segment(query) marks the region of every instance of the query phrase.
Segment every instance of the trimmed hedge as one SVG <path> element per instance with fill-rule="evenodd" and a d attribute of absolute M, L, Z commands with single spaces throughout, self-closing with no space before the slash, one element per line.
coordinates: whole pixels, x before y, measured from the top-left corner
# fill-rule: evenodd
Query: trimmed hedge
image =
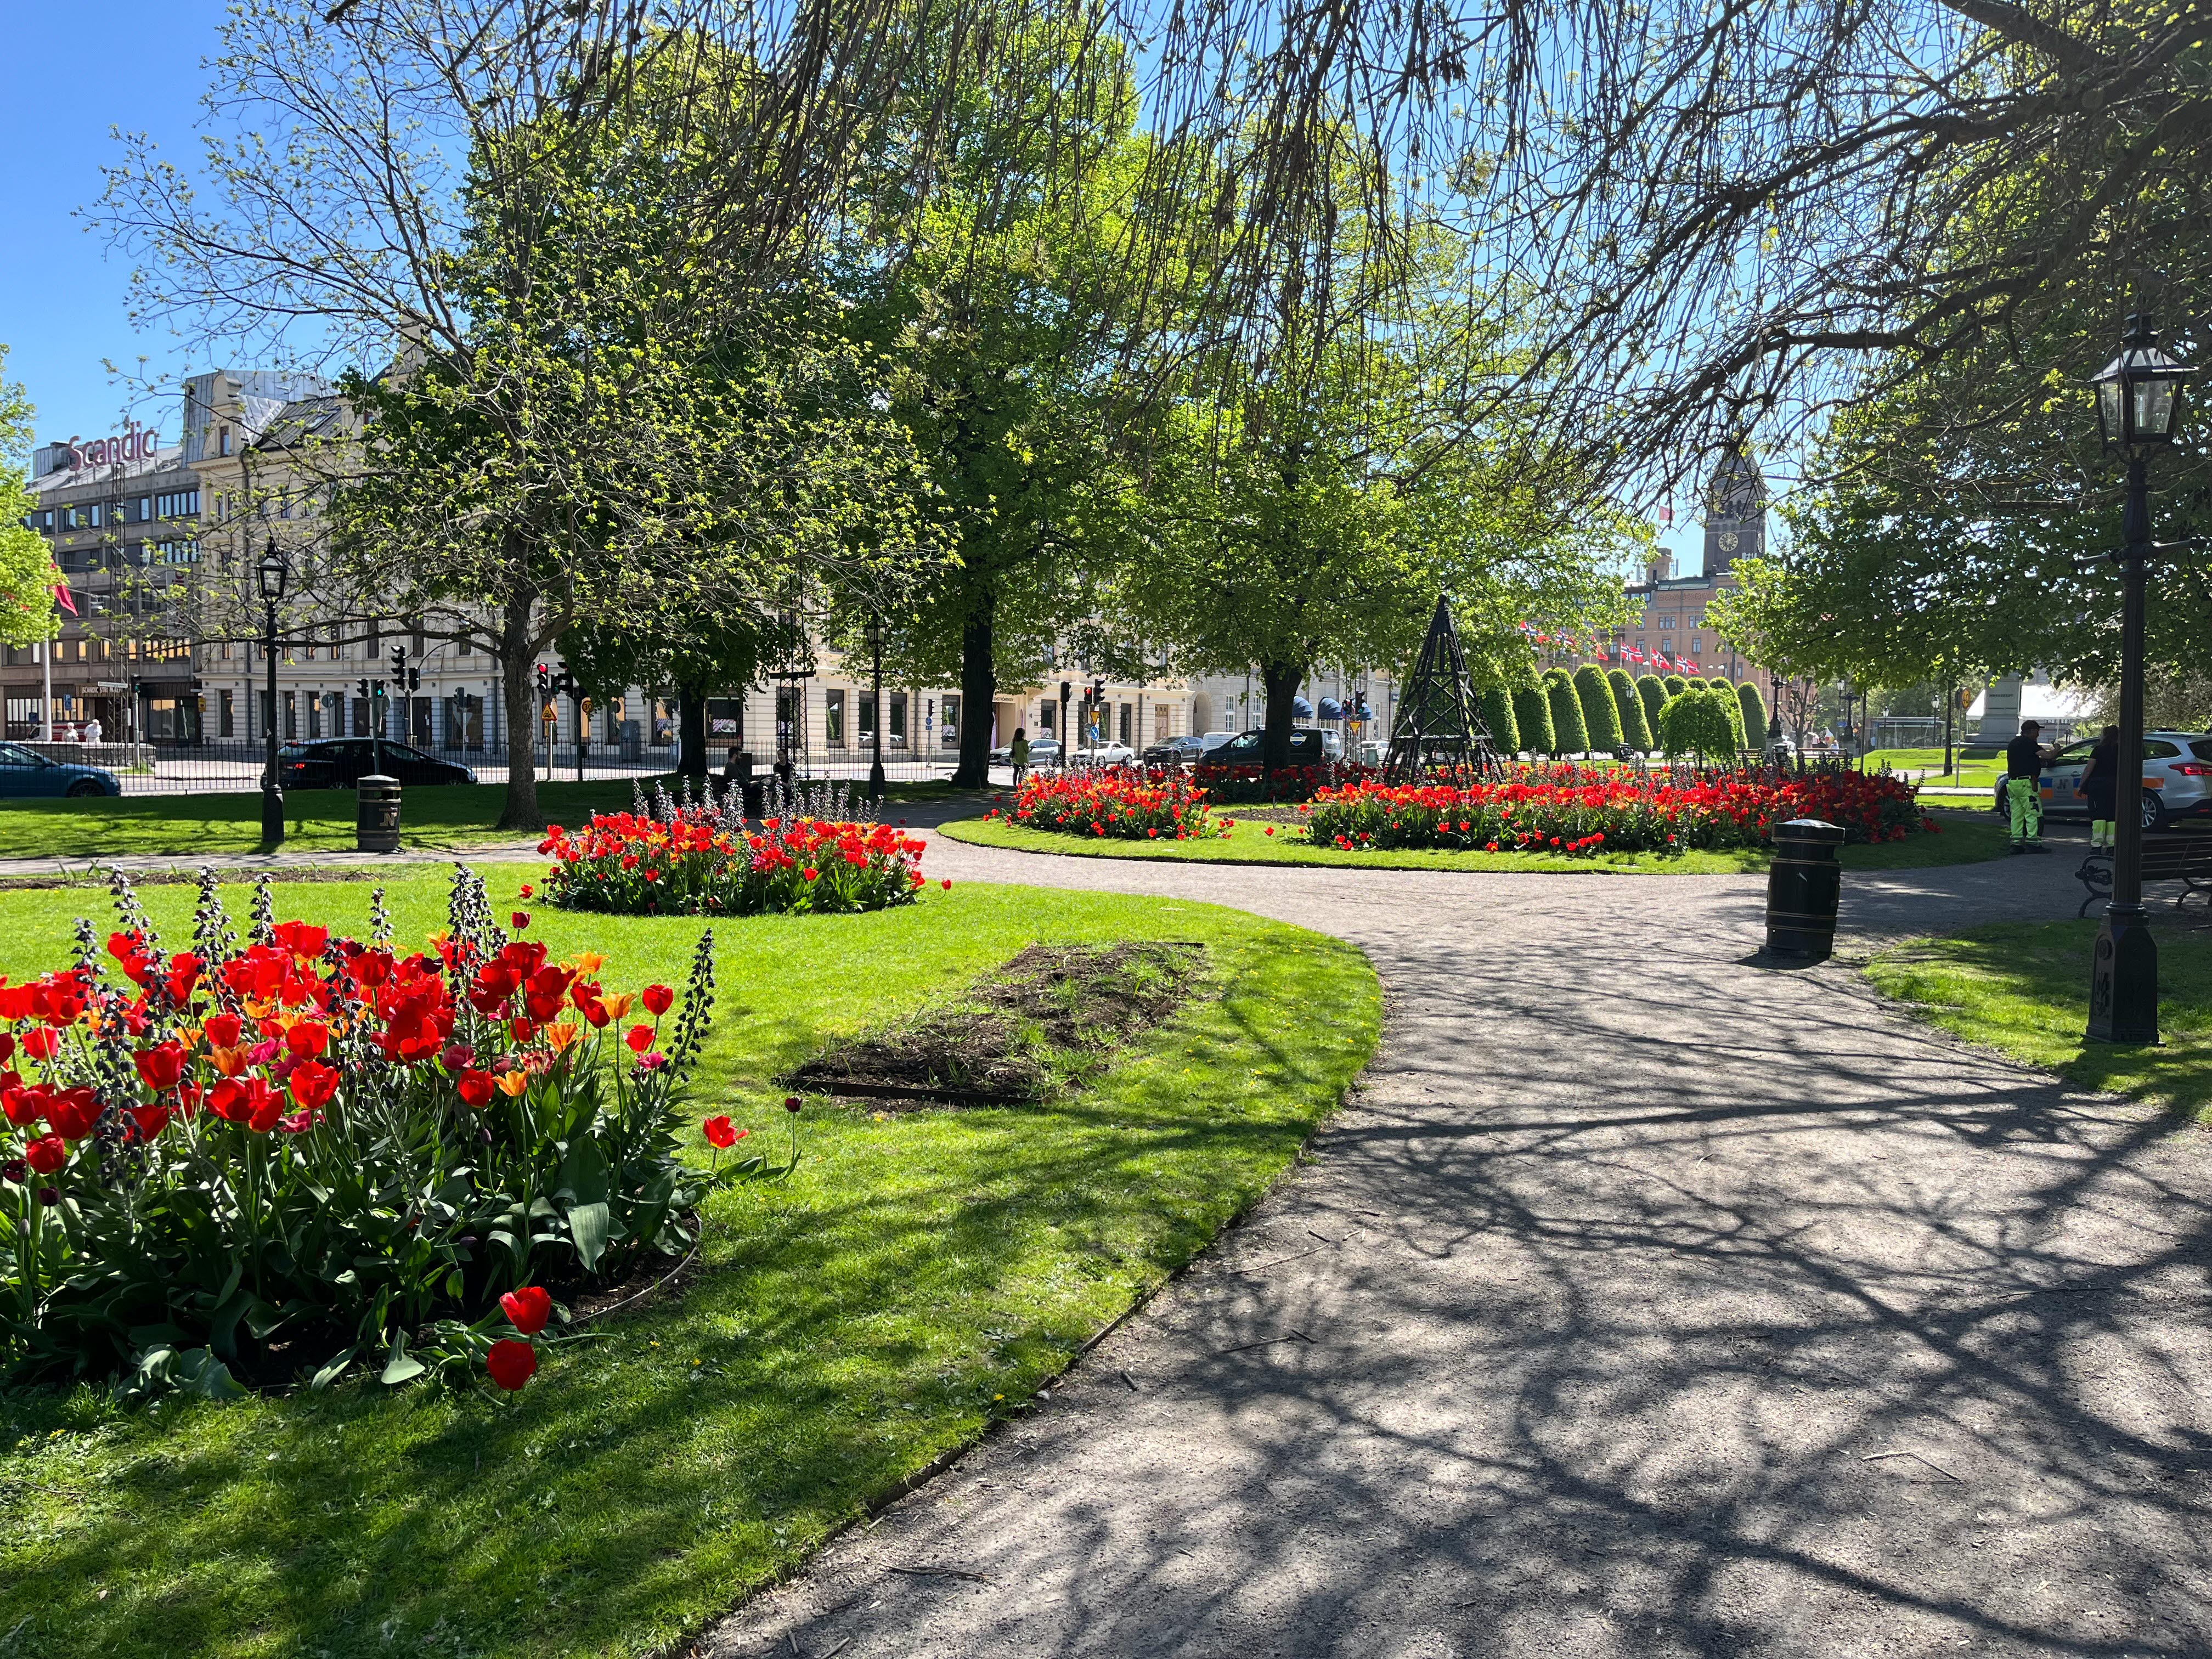
<path fill-rule="evenodd" d="M 1547 669 L 1542 678 L 1551 712 L 1554 739 L 1551 753 L 1557 756 L 1585 754 L 1590 746 L 1581 704 L 1573 680 L 1563 668 Z"/>
<path fill-rule="evenodd" d="M 1669 694 L 1657 675 L 1646 673 L 1636 678 L 1635 685 L 1638 697 L 1644 705 L 1647 729 L 1652 735 L 1651 748 L 1657 749 L 1660 713 Z"/>
<path fill-rule="evenodd" d="M 1746 749 L 1763 752 L 1768 745 L 1769 721 L 1762 695 L 1755 683 L 1747 680 L 1738 684 L 1737 694 L 1740 703 Z"/>
<path fill-rule="evenodd" d="M 1593 665 L 1585 665 L 1575 672 L 1573 684 L 1580 702 L 1591 750 L 1610 755 L 1624 746 L 1620 719 L 1612 689 L 1603 671 Z"/>
<path fill-rule="evenodd" d="M 1554 735 L 1547 693 L 1540 684 L 1513 687 L 1510 696 L 1522 750 L 1538 755 L 1553 753 Z"/>
<path fill-rule="evenodd" d="M 1647 752 L 1656 747 L 1643 700 L 1633 681 L 1625 670 L 1616 668 L 1607 671 L 1607 678 L 1614 700 L 1624 745 L 1631 750 Z"/>
<path fill-rule="evenodd" d="M 1481 688 L 1478 694 L 1480 715 L 1489 730 L 1493 744 L 1501 756 L 1511 757 L 1522 748 L 1510 694 L 1502 685 Z"/>

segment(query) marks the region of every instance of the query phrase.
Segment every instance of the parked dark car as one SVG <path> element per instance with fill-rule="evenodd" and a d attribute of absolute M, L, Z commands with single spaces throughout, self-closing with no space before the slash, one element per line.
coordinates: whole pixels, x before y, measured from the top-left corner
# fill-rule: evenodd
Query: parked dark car
<path fill-rule="evenodd" d="M 363 776 L 374 774 L 378 763 L 369 738 L 338 738 L 284 745 L 278 752 L 279 784 L 285 789 L 354 787 Z M 468 767 L 433 757 L 404 744 L 386 741 L 380 745 L 383 775 L 395 778 L 403 785 L 475 784 L 477 777 Z"/>
<path fill-rule="evenodd" d="M 1193 734 L 1171 738 L 1155 744 L 1143 750 L 1141 759 L 1148 766 L 1194 764 L 1206 750 L 1202 737 Z"/>
<path fill-rule="evenodd" d="M 52 760 L 28 748 L 12 743 L 0 743 L 0 799 L 117 796 L 123 793 L 117 777 L 106 769 Z"/>
<path fill-rule="evenodd" d="M 1265 733 L 1250 729 L 1206 755 L 1200 764 L 1212 766 L 1260 766 Z M 1289 765 L 1300 768 L 1319 766 L 1334 757 L 1328 752 L 1328 738 L 1334 735 L 1316 728 L 1294 728 L 1290 734 Z"/>

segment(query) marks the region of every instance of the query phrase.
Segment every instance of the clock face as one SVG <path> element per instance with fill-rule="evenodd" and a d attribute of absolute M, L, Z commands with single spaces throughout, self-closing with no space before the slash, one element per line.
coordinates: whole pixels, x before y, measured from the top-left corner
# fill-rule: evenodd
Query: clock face
<path fill-rule="evenodd" d="M 1717 538 L 1719 548 L 1724 552 L 1732 553 L 1735 551 L 1739 544 L 1739 538 L 1736 532 L 1732 531 L 1721 533 Z"/>

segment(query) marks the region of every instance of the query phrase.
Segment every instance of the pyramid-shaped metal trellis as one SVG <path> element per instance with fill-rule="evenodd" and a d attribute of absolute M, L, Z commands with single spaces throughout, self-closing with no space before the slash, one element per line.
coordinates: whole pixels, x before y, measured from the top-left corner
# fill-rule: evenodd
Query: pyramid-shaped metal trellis
<path fill-rule="evenodd" d="M 1443 769 L 1464 770 L 1482 776 L 1503 776 L 1503 765 L 1470 688 L 1465 662 L 1448 603 L 1440 597 L 1413 672 L 1402 691 L 1385 771 L 1393 780 L 1413 781 Z"/>

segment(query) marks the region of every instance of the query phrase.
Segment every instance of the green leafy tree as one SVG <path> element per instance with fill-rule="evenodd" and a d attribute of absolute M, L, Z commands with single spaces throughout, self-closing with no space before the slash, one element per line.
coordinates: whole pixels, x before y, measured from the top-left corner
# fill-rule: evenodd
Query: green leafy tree
<path fill-rule="evenodd" d="M 1495 748 L 1501 756 L 1510 757 L 1519 752 L 1522 747 L 1511 694 L 1501 684 L 1492 684 L 1481 686 L 1477 693 L 1481 717 L 1489 731 Z"/>
<path fill-rule="evenodd" d="M 1624 669 L 1616 668 L 1607 671 L 1607 678 L 1613 696 L 1624 746 L 1640 753 L 1649 752 L 1656 747 L 1644 702 L 1634 682 Z"/>
<path fill-rule="evenodd" d="M 1538 757 L 1555 752 L 1556 744 L 1548 690 L 1540 684 L 1513 686 L 1510 693 L 1521 750 Z"/>
<path fill-rule="evenodd" d="M 1669 698 L 1661 711 L 1660 732 L 1662 748 L 1670 758 L 1693 755 L 1704 760 L 1735 754 L 1738 738 L 1729 717 L 1728 708 L 1702 687 L 1683 690 Z"/>
<path fill-rule="evenodd" d="M 1591 750 L 1608 754 L 1626 746 L 1613 690 L 1603 670 L 1593 665 L 1586 665 L 1576 671 L 1573 679 Z"/>
<path fill-rule="evenodd" d="M 54 589 L 61 581 L 46 541 L 24 524 L 33 500 L 27 486 L 33 410 L 21 386 L 4 380 L 7 346 L 0 343 L 0 641 L 16 647 L 51 639 L 57 633 Z"/>
<path fill-rule="evenodd" d="M 1684 676 L 1670 673 L 1661 678 L 1661 683 L 1669 698 L 1681 694 L 1686 687 L 1688 683 Z"/>
<path fill-rule="evenodd" d="M 1557 756 L 1584 753 L 1590 746 L 1583 717 L 1582 702 L 1573 680 L 1562 667 L 1547 670 L 1540 678 L 1549 708 L 1553 737 L 1551 752 Z"/>
<path fill-rule="evenodd" d="M 1660 714 L 1664 703 L 1671 694 L 1657 675 L 1648 673 L 1637 677 L 1635 685 L 1639 700 L 1644 705 L 1647 729 L 1654 738 L 1650 748 L 1656 748 Z"/>
<path fill-rule="evenodd" d="M 1709 680 L 1704 683 L 1704 690 L 1720 707 L 1729 723 L 1732 736 L 1732 750 L 1741 753 L 1747 746 L 1747 735 L 1743 721 L 1741 705 L 1731 687 L 1726 683 Z"/>
<path fill-rule="evenodd" d="M 1739 684 L 1736 692 L 1740 705 L 1744 747 L 1749 750 L 1763 752 L 1767 748 L 1769 723 L 1763 696 L 1755 682 L 1746 680 Z"/>

